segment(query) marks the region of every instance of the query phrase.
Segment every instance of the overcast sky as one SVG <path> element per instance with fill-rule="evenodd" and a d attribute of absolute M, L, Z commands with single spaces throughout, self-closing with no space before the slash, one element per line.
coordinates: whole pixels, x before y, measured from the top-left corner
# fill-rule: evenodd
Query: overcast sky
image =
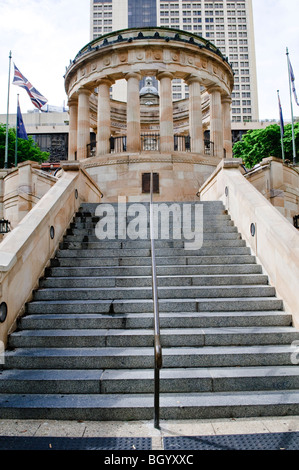
<path fill-rule="evenodd" d="M 12 50 L 12 60 L 29 81 L 48 99 L 49 104 L 61 107 L 66 99 L 63 76 L 65 72 L 65 68 L 83 46 L 89 42 L 89 0 L 22 0 L 22 7 L 14 0 L 0 0 L 0 114 L 6 114 L 8 85 L 9 51 Z M 284 119 L 288 120 L 291 116 L 286 55 L 286 47 L 288 47 L 295 76 L 297 93 L 299 98 L 299 0 L 253 0 L 259 99 L 259 119 L 279 119 L 277 96 L 277 90 L 280 90 Z M 21 107 L 23 113 L 34 108 L 26 92 L 21 88 L 11 85 L 10 102 L 10 113 L 15 113 L 17 93 L 19 94 Z M 299 108 L 294 102 L 294 115 L 299 117 Z M 12 79 L 13 65 L 11 69 Z"/>

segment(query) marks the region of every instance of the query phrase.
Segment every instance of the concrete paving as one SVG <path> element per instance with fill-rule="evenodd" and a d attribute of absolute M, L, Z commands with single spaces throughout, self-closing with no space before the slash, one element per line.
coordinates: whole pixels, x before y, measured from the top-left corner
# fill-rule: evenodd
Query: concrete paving
<path fill-rule="evenodd" d="M 161 421 L 159 430 L 155 429 L 152 421 L 112 422 L 81 421 L 23 420 L 0 420 L 0 436 L 61 437 L 139 437 L 143 438 L 150 437 L 152 440 L 152 450 L 163 450 L 163 438 L 169 436 L 198 436 L 231 435 L 288 432 L 299 432 L 299 416 L 288 416 L 286 417 L 274 417 L 231 419 L 199 420 Z"/>

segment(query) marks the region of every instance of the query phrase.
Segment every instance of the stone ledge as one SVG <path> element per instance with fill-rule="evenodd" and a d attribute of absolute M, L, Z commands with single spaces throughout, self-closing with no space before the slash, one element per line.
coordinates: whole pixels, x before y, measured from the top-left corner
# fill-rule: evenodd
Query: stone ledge
<path fill-rule="evenodd" d="M 73 160 L 75 161 L 63 161 L 60 163 L 61 167 L 64 171 L 79 171 L 81 168 L 81 164 L 79 161 Z"/>

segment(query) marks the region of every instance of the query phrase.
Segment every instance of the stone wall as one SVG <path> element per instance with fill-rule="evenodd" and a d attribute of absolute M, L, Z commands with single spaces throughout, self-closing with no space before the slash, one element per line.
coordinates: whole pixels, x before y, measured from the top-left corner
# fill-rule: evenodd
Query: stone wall
<path fill-rule="evenodd" d="M 299 263 L 299 231 L 289 223 L 285 217 L 242 175 L 241 166 L 242 161 L 237 159 L 223 160 L 212 175 L 199 190 L 200 200 L 204 201 L 211 200 L 222 200 L 236 226 L 269 277 L 269 281 L 276 289 L 277 296 L 283 299 L 285 310 L 293 316 L 294 324 L 298 329 L 299 323 L 298 297 Z"/>
<path fill-rule="evenodd" d="M 200 157 L 191 153 L 185 153 L 161 154 L 152 152 L 148 153 L 139 154 L 114 154 L 105 158 L 96 157 L 80 162 L 101 188 L 104 195 L 103 202 L 117 202 L 119 196 L 126 196 L 128 201 L 149 201 L 149 194 L 142 193 L 142 173 L 154 172 L 159 174 L 159 193 L 154 195 L 154 201 L 192 201 L 197 199 L 196 195 L 199 187 L 213 172 L 219 162 L 218 158 Z"/>
<path fill-rule="evenodd" d="M 244 174 L 245 178 L 262 194 L 266 199 L 270 201 L 272 205 L 278 209 L 280 213 L 286 217 L 289 222 L 293 224 L 293 217 L 299 214 L 299 169 L 288 165 L 284 164 L 281 159 L 271 157 L 262 160 L 261 164 L 249 172 Z"/>
<path fill-rule="evenodd" d="M 40 170 L 40 165 L 35 162 L 28 161 L 19 164 L 17 168 L 4 172 L 0 177 L 0 203 L 2 206 L 1 216 L 10 221 L 12 229 L 14 228 L 34 206 L 47 192 L 57 181 L 57 178 Z"/>

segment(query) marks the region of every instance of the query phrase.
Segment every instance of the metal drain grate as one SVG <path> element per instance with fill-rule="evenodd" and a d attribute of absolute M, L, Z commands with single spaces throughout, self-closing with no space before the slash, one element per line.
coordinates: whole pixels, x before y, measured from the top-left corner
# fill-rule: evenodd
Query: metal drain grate
<path fill-rule="evenodd" d="M 0 450 L 52 450 L 123 450 L 151 450 L 151 438 L 108 438 L 104 437 L 98 438 L 85 438 L 33 437 L 22 437 L 18 436 L 14 437 L 10 436 L 6 437 L 1 435 L 0 440 Z"/>
<path fill-rule="evenodd" d="M 170 437 L 164 437 L 164 449 L 167 450 L 246 450 L 299 450 L 299 432 L 288 432 L 286 433 L 249 434 L 243 435 L 232 435 L 210 436 Z"/>

